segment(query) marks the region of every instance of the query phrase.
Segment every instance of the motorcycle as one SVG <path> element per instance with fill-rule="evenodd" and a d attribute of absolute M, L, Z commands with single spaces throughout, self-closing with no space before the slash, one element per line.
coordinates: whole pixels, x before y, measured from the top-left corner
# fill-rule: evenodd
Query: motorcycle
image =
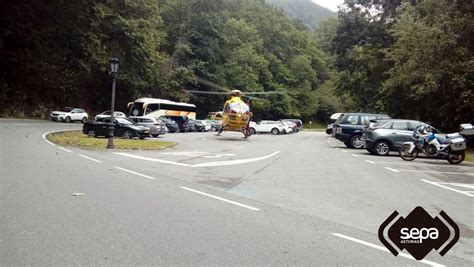
<path fill-rule="evenodd" d="M 407 142 L 402 145 L 399 150 L 399 154 L 402 159 L 406 161 L 411 161 L 417 158 L 420 152 L 430 158 L 445 159 L 452 164 L 459 164 L 465 159 L 465 151 L 467 147 L 467 141 L 460 133 L 447 134 L 446 138 L 442 138 L 431 132 L 425 135 L 422 134 L 415 130 L 413 134 L 414 142 Z"/>

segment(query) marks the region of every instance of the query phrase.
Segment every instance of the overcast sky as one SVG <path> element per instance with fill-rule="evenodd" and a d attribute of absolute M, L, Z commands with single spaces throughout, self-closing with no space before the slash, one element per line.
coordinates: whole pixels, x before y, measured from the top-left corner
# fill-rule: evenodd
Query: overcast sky
<path fill-rule="evenodd" d="M 344 2 L 344 0 L 311 0 L 315 3 L 319 5 L 327 8 L 335 12 L 339 11 L 338 10 L 338 6 Z"/>

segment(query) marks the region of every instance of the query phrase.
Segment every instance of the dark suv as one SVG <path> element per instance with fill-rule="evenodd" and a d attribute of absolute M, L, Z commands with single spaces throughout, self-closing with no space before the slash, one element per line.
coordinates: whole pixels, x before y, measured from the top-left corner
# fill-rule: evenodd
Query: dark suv
<path fill-rule="evenodd" d="M 174 121 L 178 124 L 180 132 L 186 132 L 191 131 L 189 124 L 189 118 L 186 116 L 177 116 L 169 115 L 165 115 L 160 117 L 161 118 L 170 119 Z"/>
<path fill-rule="evenodd" d="M 381 114 L 359 113 L 346 113 L 339 116 L 339 117 L 333 125 L 333 136 L 337 139 L 343 142 L 347 147 L 352 148 L 359 149 L 364 147 L 364 143 L 361 139 L 364 129 L 371 121 L 385 119 L 390 119 L 389 115 Z"/>

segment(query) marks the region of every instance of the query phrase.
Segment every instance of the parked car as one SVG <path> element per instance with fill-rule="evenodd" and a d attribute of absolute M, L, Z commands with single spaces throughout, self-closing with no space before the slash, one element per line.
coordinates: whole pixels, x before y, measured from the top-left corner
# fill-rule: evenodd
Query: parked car
<path fill-rule="evenodd" d="M 272 133 L 273 135 L 277 135 L 284 132 L 285 128 L 284 124 L 280 121 L 275 121 L 263 120 L 257 123 L 252 121 L 250 123 L 250 128 L 252 132 L 252 134 L 259 133 Z"/>
<path fill-rule="evenodd" d="M 295 123 L 291 121 L 286 121 L 280 120 L 284 127 L 283 132 L 285 134 L 289 134 L 295 132 L 297 132 L 297 127 L 296 123 Z"/>
<path fill-rule="evenodd" d="M 347 147 L 351 148 L 360 149 L 364 147 L 364 142 L 361 141 L 362 134 L 364 129 L 370 122 L 372 120 L 390 119 L 389 115 L 381 114 L 359 113 L 345 113 L 340 116 L 333 125 L 333 134 L 335 138 L 343 142 Z"/>
<path fill-rule="evenodd" d="M 104 118 L 109 117 L 111 116 L 111 112 L 112 111 L 108 110 L 103 112 L 99 114 L 98 113 L 95 117 L 95 120 L 98 120 Z M 122 112 L 118 111 L 114 111 L 114 117 L 117 118 L 126 118 L 126 115 Z"/>
<path fill-rule="evenodd" d="M 207 120 L 211 125 L 211 131 L 217 131 L 221 128 L 222 124 L 222 120 L 215 120 L 209 119 L 211 120 Z"/>
<path fill-rule="evenodd" d="M 290 121 L 296 124 L 296 132 L 299 132 L 302 128 L 303 123 L 302 122 L 300 119 L 283 119 L 280 121 Z"/>
<path fill-rule="evenodd" d="M 204 127 L 203 131 L 207 131 L 206 132 L 210 130 L 211 130 L 211 123 L 207 120 L 196 120 L 196 122 L 201 123 Z"/>
<path fill-rule="evenodd" d="M 178 124 L 180 133 L 181 132 L 186 132 L 191 131 L 191 128 L 189 126 L 189 118 L 186 116 L 178 116 L 168 115 L 165 115 L 160 117 L 160 118 L 164 118 L 173 120 Z"/>
<path fill-rule="evenodd" d="M 50 114 L 52 122 L 53 121 L 61 121 L 69 123 L 75 121 L 80 121 L 84 123 L 88 120 L 88 115 L 85 111 L 84 109 L 78 108 L 73 108 L 67 107 L 66 106 L 65 111 L 54 111 Z"/>
<path fill-rule="evenodd" d="M 330 119 L 333 123 L 328 124 L 328 125 L 326 129 L 326 134 L 331 135 L 333 131 L 333 125 L 336 120 L 343 114 L 341 113 L 335 113 L 330 116 Z"/>
<path fill-rule="evenodd" d="M 205 130 L 205 126 L 201 121 L 197 120 L 189 119 L 190 127 L 191 128 L 193 128 L 193 131 L 200 132 L 206 131 Z"/>
<path fill-rule="evenodd" d="M 150 135 L 150 129 L 147 127 L 138 125 L 127 119 L 123 118 L 115 118 L 114 121 L 114 136 L 120 136 L 129 139 L 136 137 L 143 139 Z M 90 121 L 85 122 L 83 126 L 83 133 L 91 137 L 103 136 L 107 137 L 109 133 L 110 117 L 98 120 Z"/>
<path fill-rule="evenodd" d="M 389 120 L 380 120 L 366 128 L 361 139 L 365 144 L 366 149 L 372 154 L 384 156 L 389 154 L 392 151 L 398 151 L 401 145 L 402 145 L 406 142 L 412 141 L 413 132 L 418 126 L 425 123 L 413 120 L 408 120 L 393 119 Z"/>
<path fill-rule="evenodd" d="M 166 126 L 169 132 L 172 133 L 179 132 L 179 127 L 177 123 L 173 120 L 164 118 L 160 118 L 160 119 Z"/>
<path fill-rule="evenodd" d="M 162 132 L 162 128 L 167 126 L 162 124 L 164 123 L 157 121 L 160 119 L 157 119 L 149 117 L 129 117 L 129 119 L 135 123 L 135 124 L 147 127 L 151 128 L 150 129 L 150 135 L 153 137 L 158 137 Z"/>

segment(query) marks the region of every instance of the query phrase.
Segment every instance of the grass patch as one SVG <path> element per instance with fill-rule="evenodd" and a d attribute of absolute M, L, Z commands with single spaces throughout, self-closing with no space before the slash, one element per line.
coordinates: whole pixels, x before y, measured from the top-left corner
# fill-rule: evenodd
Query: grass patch
<path fill-rule="evenodd" d="M 325 130 L 327 128 L 327 124 L 326 124 L 319 122 L 314 122 L 311 124 L 307 123 L 303 124 L 303 129 L 306 130 Z"/>
<path fill-rule="evenodd" d="M 106 149 L 108 138 L 99 138 L 89 137 L 80 131 L 66 131 L 64 132 L 51 133 L 46 136 L 48 140 L 54 143 L 62 146 L 75 147 L 97 149 Z M 115 136 L 114 141 L 115 150 L 116 149 L 149 150 L 158 150 L 167 148 L 175 145 L 178 143 L 166 141 L 156 141 L 132 139 L 122 139 Z"/>
<path fill-rule="evenodd" d="M 469 149 L 465 151 L 465 160 L 467 161 L 474 162 L 474 149 Z"/>

